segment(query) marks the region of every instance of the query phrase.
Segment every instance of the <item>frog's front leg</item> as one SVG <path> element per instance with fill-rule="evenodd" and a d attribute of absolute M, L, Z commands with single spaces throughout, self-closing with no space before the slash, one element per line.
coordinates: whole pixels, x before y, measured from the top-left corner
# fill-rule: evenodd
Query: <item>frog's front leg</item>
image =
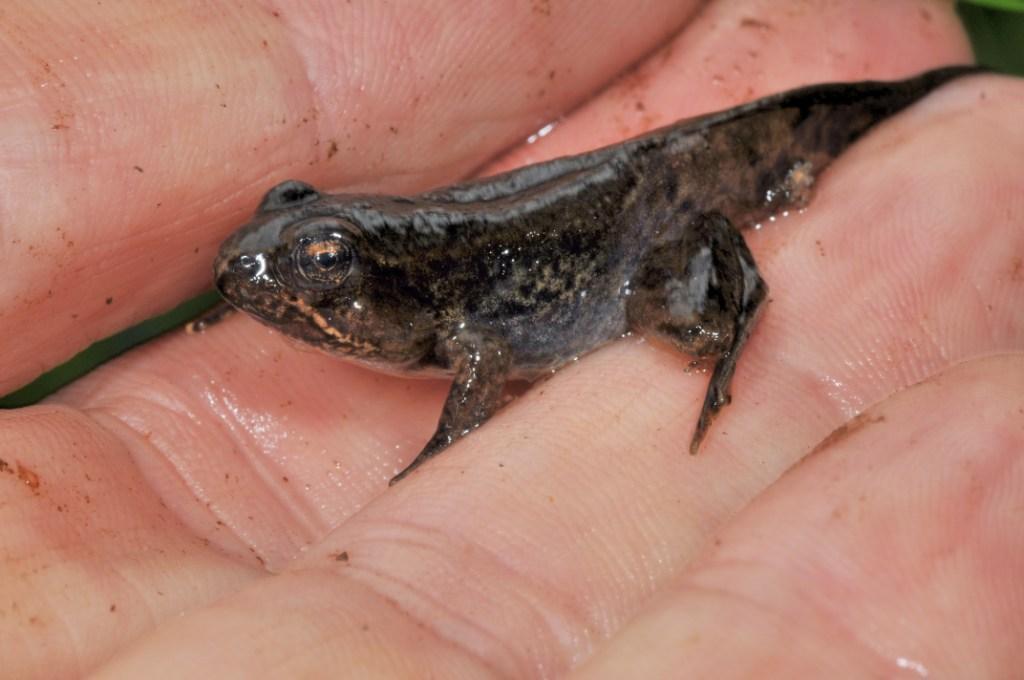
<path fill-rule="evenodd" d="M 214 325 L 219 323 L 236 311 L 234 307 L 222 300 L 187 323 L 185 327 L 186 333 L 192 334 L 201 333 Z"/>
<path fill-rule="evenodd" d="M 449 360 L 455 372 L 454 380 L 446 401 L 435 433 L 415 459 L 390 481 L 389 485 L 394 485 L 422 464 L 489 419 L 500 405 L 511 366 L 509 353 L 504 343 L 491 335 L 465 329 L 457 330 L 440 344 L 440 353 Z"/>
<path fill-rule="evenodd" d="M 680 349 L 697 357 L 716 359 L 709 386 L 690 446 L 690 453 L 696 453 L 714 416 L 730 401 L 730 383 L 743 347 L 756 321 L 757 313 L 767 294 L 767 287 L 758 272 L 751 254 L 738 230 L 720 213 L 696 216 L 683 230 L 680 239 L 655 247 L 642 265 L 632 285 L 633 294 L 628 303 L 629 324 L 632 330 L 663 337 Z"/>

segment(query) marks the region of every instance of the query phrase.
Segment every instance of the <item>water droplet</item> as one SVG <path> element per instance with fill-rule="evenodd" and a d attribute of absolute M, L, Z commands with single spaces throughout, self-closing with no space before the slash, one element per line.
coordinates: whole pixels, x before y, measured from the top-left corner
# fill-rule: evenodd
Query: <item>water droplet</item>
<path fill-rule="evenodd" d="M 557 122 L 550 122 L 542 127 L 536 132 L 527 138 L 527 144 L 533 144 L 553 131 L 557 125 Z"/>
<path fill-rule="evenodd" d="M 895 662 L 899 668 L 911 670 L 921 677 L 928 677 L 929 673 L 926 667 L 921 662 L 902 657 L 898 657 Z"/>

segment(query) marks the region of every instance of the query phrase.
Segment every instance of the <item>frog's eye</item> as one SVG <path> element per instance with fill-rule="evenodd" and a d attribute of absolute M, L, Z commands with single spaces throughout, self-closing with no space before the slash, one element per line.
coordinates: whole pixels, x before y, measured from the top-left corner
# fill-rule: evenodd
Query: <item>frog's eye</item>
<path fill-rule="evenodd" d="M 293 257 L 296 269 L 307 284 L 319 288 L 326 288 L 340 285 L 349 274 L 353 261 L 351 249 L 338 233 L 329 233 L 319 237 L 307 236 L 299 238 Z"/>
<path fill-rule="evenodd" d="M 288 180 L 271 188 L 264 196 L 256 212 L 263 212 L 295 206 L 317 200 L 321 196 L 311 185 L 295 180 Z"/>

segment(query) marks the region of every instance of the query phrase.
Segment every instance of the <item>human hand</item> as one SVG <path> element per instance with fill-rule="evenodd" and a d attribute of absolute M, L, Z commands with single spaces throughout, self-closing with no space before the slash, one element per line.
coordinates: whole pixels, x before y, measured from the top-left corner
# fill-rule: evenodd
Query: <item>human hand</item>
<path fill-rule="evenodd" d="M 381 376 L 293 345 L 248 319 L 236 317 L 197 338 L 174 334 L 110 363 L 39 406 L 0 414 L 0 663 L 4 676 L 67 676 L 103 665 L 106 675 L 455 675 L 659 677 L 833 674 L 1005 675 L 1020 666 L 1022 542 L 1014 521 L 1022 500 L 1024 201 L 1018 163 L 1024 151 L 1024 85 L 987 75 L 954 83 L 869 134 L 825 173 L 808 210 L 746 235 L 773 294 L 736 374 L 733 405 L 721 413 L 697 458 L 684 454 L 707 380 L 673 352 L 633 339 L 605 347 L 530 390 L 483 427 L 392 490 L 386 484 L 431 434 L 447 385 Z M 327 188 L 411 191 L 457 179 L 521 137 L 586 100 L 545 137 L 519 149 L 485 172 L 599 146 L 684 117 L 810 82 L 898 77 L 971 58 L 950 6 L 935 2 L 719 2 L 697 14 L 692 2 L 602 2 L 575 3 L 316 4 L 285 10 L 144 4 L 60 14 L 47 2 L 6 11 L 0 238 L 5 269 L 1 371 L 7 391 L 95 338 L 149 315 L 206 284 L 214 247 L 276 181 L 294 176 Z M 596 93 L 614 74 L 666 40 L 672 41 L 608 91 Z"/>

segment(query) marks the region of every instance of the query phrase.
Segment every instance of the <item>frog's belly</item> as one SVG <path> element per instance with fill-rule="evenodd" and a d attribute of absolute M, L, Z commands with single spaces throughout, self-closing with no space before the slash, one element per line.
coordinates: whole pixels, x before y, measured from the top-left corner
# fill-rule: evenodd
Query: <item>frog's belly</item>
<path fill-rule="evenodd" d="M 614 299 L 596 303 L 590 302 L 550 313 L 527 317 L 504 319 L 487 324 L 506 342 L 512 356 L 512 376 L 521 379 L 532 379 L 553 370 L 626 333 L 628 329 L 625 307 L 623 300 Z"/>

